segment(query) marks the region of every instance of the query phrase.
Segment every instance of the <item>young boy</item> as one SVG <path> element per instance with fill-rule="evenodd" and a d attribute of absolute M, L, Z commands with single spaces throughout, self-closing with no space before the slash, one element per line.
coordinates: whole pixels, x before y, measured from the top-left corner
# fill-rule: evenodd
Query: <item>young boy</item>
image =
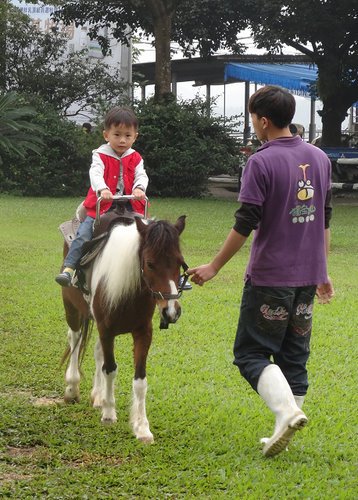
<path fill-rule="evenodd" d="M 239 320 L 234 347 L 234 364 L 238 366 L 242 375 L 260 395 L 275 415 L 276 422 L 273 434 L 270 438 L 264 438 L 264 455 L 273 456 L 285 449 L 294 432 L 306 425 L 307 419 L 301 408 L 308 386 L 306 366 L 309 354 L 313 301 L 316 293 L 321 302 L 329 302 L 334 293 L 332 285 L 327 275 L 326 262 L 330 237 L 329 222 L 331 215 L 330 160 L 321 150 L 305 142 L 298 136 L 292 137 L 289 127 L 295 112 L 295 100 L 289 92 L 277 86 L 267 86 L 258 90 L 249 100 L 249 110 L 257 137 L 265 143 L 249 159 L 244 170 L 239 198 L 242 204 L 235 214 L 236 222 L 221 249 L 211 263 L 189 270 L 193 281 L 200 285 L 214 277 L 242 246 L 251 232 L 255 230 L 248 267 L 246 273 Z"/>
<path fill-rule="evenodd" d="M 64 262 L 64 270 L 54 279 L 62 286 L 70 286 L 75 269 L 81 257 L 82 247 L 84 242 L 91 240 L 93 233 L 93 224 L 96 214 L 96 202 L 99 195 L 103 198 L 100 209 L 100 214 L 107 212 L 111 206 L 114 194 L 133 194 L 137 198 L 130 201 L 132 209 L 136 212 L 143 214 L 145 194 L 148 183 L 148 178 L 143 165 L 142 157 L 132 147 L 138 135 L 138 122 L 134 113 L 129 109 L 114 107 L 105 116 L 103 136 L 107 143 L 93 151 L 92 162 L 89 172 L 91 184 L 85 200 L 83 204 L 87 211 L 87 217 L 80 225 L 75 239 L 72 243 Z"/>

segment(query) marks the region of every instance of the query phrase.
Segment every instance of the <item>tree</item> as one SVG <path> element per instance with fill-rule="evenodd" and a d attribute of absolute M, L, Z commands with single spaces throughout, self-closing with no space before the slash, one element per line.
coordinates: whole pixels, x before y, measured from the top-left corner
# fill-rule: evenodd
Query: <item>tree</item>
<path fill-rule="evenodd" d="M 71 116 L 91 113 L 104 102 L 118 101 L 118 96 L 122 95 L 125 101 L 126 85 L 122 82 L 119 69 L 113 69 L 98 61 L 94 62 L 89 58 L 87 50 L 67 54 L 67 39 L 65 34 L 55 29 L 47 33 L 40 32 L 32 23 L 31 19 L 12 6 L 8 5 L 6 29 L 6 62 L 5 85 L 6 89 L 29 95 L 38 97 L 49 103 L 63 116 Z"/>
<path fill-rule="evenodd" d="M 171 74 L 170 69 L 170 47 L 172 19 L 176 5 L 181 0 L 122 0 L 95 0 L 90 2 L 81 0 L 77 1 L 67 1 L 61 2 L 61 8 L 56 14 L 55 19 L 70 23 L 74 21 L 77 25 L 83 25 L 90 22 L 89 36 L 99 41 L 105 54 L 109 49 L 108 38 L 103 34 L 103 30 L 110 28 L 114 38 L 123 43 L 128 43 L 131 35 L 138 30 L 143 30 L 143 33 L 154 35 L 155 39 L 156 59 L 156 72 L 155 91 L 157 96 L 163 96 L 170 93 Z"/>
<path fill-rule="evenodd" d="M 118 40 L 124 43 L 128 43 L 128 38 L 134 33 L 140 31 L 146 36 L 153 34 L 156 54 L 155 69 L 155 98 L 159 100 L 171 92 L 171 56 L 170 41 L 177 41 L 188 56 L 198 50 L 202 55 L 208 56 L 215 50 L 229 44 L 238 50 L 239 46 L 236 42 L 236 34 L 247 25 L 242 7 L 248 0 L 231 0 L 229 9 L 227 3 L 217 0 L 96 0 L 89 2 L 82 0 L 77 1 L 65 0 L 61 3 L 61 9 L 56 13 L 56 18 L 67 23 L 74 21 L 78 24 L 91 23 L 90 30 L 90 36 L 97 39 L 101 44 L 104 51 L 108 50 L 108 41 L 103 34 L 103 28 L 111 28 L 112 35 Z"/>
<path fill-rule="evenodd" d="M 321 113 L 323 129 L 322 136 L 322 144 L 328 146 L 336 146 L 340 145 L 341 125 L 346 116 L 348 110 L 358 99 L 358 4 L 357 0 L 285 0 L 252 0 L 256 8 L 251 10 L 250 18 L 254 38 L 259 47 L 263 47 L 272 52 L 282 51 L 283 45 L 288 45 L 308 56 L 318 69 L 317 93 L 323 104 L 323 108 Z"/>
<path fill-rule="evenodd" d="M 41 137 L 43 130 L 40 126 L 31 122 L 31 120 L 37 113 L 33 108 L 25 104 L 21 98 L 14 93 L 10 93 L 0 96 L 0 165 L 3 164 L 3 155 L 10 154 L 17 158 L 24 158 L 29 151 L 40 154 L 43 144 Z"/>

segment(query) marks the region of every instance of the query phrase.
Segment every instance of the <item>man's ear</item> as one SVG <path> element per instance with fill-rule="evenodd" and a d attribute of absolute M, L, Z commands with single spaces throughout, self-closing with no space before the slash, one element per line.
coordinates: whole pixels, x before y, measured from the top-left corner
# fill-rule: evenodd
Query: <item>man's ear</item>
<path fill-rule="evenodd" d="M 269 122 L 268 118 L 264 117 L 261 118 L 262 122 L 262 128 L 265 129 L 268 127 L 269 123 Z"/>

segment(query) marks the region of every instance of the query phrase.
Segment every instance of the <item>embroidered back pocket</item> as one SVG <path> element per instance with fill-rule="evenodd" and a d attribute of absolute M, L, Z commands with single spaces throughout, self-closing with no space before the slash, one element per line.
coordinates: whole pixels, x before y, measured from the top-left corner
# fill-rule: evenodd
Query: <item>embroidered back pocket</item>
<path fill-rule="evenodd" d="M 305 337 L 309 336 L 311 332 L 312 326 L 312 322 L 313 306 L 316 287 L 315 286 L 302 289 L 300 293 L 296 295 L 296 299 L 294 304 L 290 322 L 290 327 L 293 333 L 300 336 Z"/>
<path fill-rule="evenodd" d="M 277 289 L 265 287 L 256 287 L 256 304 L 255 309 L 256 323 L 256 327 L 263 333 L 274 336 L 281 335 L 286 332 L 289 322 L 294 296 L 292 292 L 288 289 Z"/>

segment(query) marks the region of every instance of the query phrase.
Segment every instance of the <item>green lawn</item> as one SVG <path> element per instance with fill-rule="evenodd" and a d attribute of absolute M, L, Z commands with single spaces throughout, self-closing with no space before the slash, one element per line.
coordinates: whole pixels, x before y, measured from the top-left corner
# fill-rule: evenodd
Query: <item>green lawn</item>
<path fill-rule="evenodd" d="M 154 445 L 143 445 L 132 436 L 128 419 L 133 371 L 131 335 L 118 337 L 116 343 L 118 374 L 116 388 L 117 424 L 107 428 L 100 423 L 100 413 L 89 405 L 89 397 L 94 367 L 92 356 L 93 338 L 83 366 L 82 399 L 78 405 L 65 405 L 62 401 L 64 386 L 64 371 L 59 365 L 66 343 L 67 328 L 64 319 L 59 286 L 54 281 L 62 256 L 62 242 L 57 226 L 72 216 L 79 199 L 41 199 L 0 196 L 0 278 L 0 338 L 1 342 L 0 399 L 0 497 L 68 499 L 164 498 L 353 499 L 358 497 L 357 466 L 357 354 L 358 270 L 358 206 L 336 204 L 332 228 L 332 249 L 329 265 L 337 296 L 330 306 L 316 305 L 309 372 L 311 387 L 304 406 L 310 423 L 293 441 L 289 450 L 272 459 L 263 458 L 258 438 L 268 434 L 273 424 L 273 417 L 232 364 L 232 345 L 236 329 L 243 275 L 249 252 L 249 244 L 209 284 L 185 293 L 182 299 L 183 314 L 178 323 L 160 331 L 157 312 L 154 321 L 154 339 L 149 356 L 147 413 L 155 439 Z M 151 214 L 174 222 L 179 215 L 187 214 L 187 226 L 182 236 L 183 253 L 189 266 L 207 262 L 223 242 L 232 224 L 237 205 L 234 201 L 207 199 L 203 200 L 151 200 Z"/>

